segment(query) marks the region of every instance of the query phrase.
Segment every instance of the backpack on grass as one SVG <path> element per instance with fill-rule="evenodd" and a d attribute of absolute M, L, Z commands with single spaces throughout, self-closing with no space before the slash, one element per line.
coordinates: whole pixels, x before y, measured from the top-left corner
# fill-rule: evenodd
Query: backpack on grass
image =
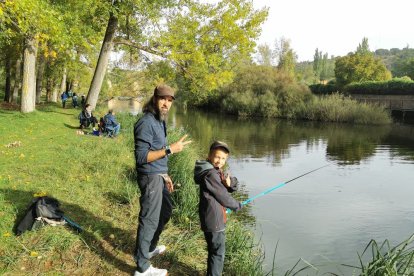
<path fill-rule="evenodd" d="M 68 220 L 64 215 L 64 212 L 60 208 L 60 204 L 58 200 L 51 197 L 44 196 L 40 197 L 34 198 L 29 206 L 26 211 L 26 213 L 22 220 L 18 224 L 16 230 L 16 235 L 21 235 L 23 232 L 37 228 L 45 224 L 48 224 L 53 226 L 66 224 Z M 81 228 L 76 225 L 71 224 L 72 220 L 71 222 L 69 219 L 69 225 L 76 228 L 80 233 Z"/>

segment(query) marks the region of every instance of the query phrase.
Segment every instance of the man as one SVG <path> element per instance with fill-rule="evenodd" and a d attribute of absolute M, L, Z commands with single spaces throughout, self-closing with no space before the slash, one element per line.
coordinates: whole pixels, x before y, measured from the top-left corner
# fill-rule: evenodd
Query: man
<path fill-rule="evenodd" d="M 105 126 L 105 130 L 108 134 L 110 137 L 114 136 L 114 137 L 118 135 L 120 131 L 120 123 L 118 122 L 117 121 L 115 117 L 115 111 L 111 110 L 110 109 L 106 115 L 105 115 L 103 119 Z"/>
<path fill-rule="evenodd" d="M 185 141 L 187 135 L 184 136 L 175 143 L 168 145 L 167 140 L 167 135 L 166 120 L 170 107 L 175 99 L 173 89 L 166 85 L 159 85 L 154 90 L 154 94 L 148 102 L 144 105 L 143 109 L 144 115 L 137 122 L 134 127 L 134 134 L 136 166 L 138 177 L 138 184 L 141 192 L 140 201 L 139 226 L 137 232 L 136 247 L 134 256 L 137 264 L 137 270 L 134 275 L 167 275 L 167 270 L 153 267 L 150 263 L 150 258 L 163 252 L 166 248 L 162 245 L 157 246 L 160 234 L 163 230 L 165 225 L 169 220 L 172 213 L 172 202 L 170 194 L 173 190 L 173 184 L 168 174 L 168 170 L 167 163 L 169 155 L 181 152 L 191 141 Z"/>

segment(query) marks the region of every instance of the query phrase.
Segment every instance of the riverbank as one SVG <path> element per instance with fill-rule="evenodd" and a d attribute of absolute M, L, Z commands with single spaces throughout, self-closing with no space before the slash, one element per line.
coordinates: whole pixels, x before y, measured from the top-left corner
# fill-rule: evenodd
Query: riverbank
<path fill-rule="evenodd" d="M 77 117 L 79 110 L 73 109 L 63 109 L 54 105 L 42 105 L 35 113 L 25 114 L 11 110 L 0 110 L 0 248 L 0 273 L 7 275 L 24 274 L 54 273 L 68 275 L 76 274 L 89 275 L 99 274 L 108 275 L 130 275 L 134 270 L 134 263 L 131 254 L 134 247 L 139 206 L 136 182 L 132 130 L 136 117 L 124 114 L 118 116 L 122 126 L 121 135 L 115 139 L 76 134 L 78 124 Z M 177 190 L 174 194 L 175 206 L 172 219 L 161 238 L 161 242 L 167 245 L 167 253 L 155 259 L 154 265 L 169 269 L 169 275 L 202 275 L 206 268 L 206 257 L 205 242 L 199 226 L 197 210 L 198 194 L 192 179 L 193 162 L 199 157 L 199 150 L 194 146 L 178 155 L 173 155 L 170 161 L 171 175 L 177 186 Z M 228 225 L 225 273 L 229 275 L 262 275 L 262 253 L 256 245 L 251 234 L 244 228 L 237 215 L 233 215 Z M 36 193 L 41 193 L 57 198 L 61 203 L 61 208 L 67 216 L 80 225 L 84 230 L 80 235 L 67 227 L 44 227 L 36 231 L 30 231 L 16 238 L 12 231 L 17 219 L 21 215 Z M 172 142 L 183 133 L 173 129 L 169 134 L 169 138 Z M 98 110 L 95 115 L 101 116 L 105 114 Z"/>

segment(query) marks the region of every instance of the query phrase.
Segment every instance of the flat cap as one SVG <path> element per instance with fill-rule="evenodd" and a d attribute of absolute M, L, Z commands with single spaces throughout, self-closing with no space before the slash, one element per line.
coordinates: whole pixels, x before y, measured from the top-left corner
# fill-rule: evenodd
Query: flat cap
<path fill-rule="evenodd" d="M 230 153 L 229 146 L 225 143 L 221 141 L 215 141 L 211 144 L 210 148 L 210 152 L 215 149 L 220 148 L 224 149 L 227 153 Z"/>
<path fill-rule="evenodd" d="M 174 91 L 170 86 L 163 84 L 155 87 L 154 92 L 154 96 L 162 97 L 165 96 L 171 96 L 175 101 Z"/>

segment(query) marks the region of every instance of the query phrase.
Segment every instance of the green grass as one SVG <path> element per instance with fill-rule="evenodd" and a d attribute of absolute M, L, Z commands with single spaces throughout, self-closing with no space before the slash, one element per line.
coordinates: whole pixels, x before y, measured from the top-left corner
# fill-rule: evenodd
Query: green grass
<path fill-rule="evenodd" d="M 122 126 L 121 135 L 115 139 L 76 134 L 78 124 L 77 117 L 79 110 L 61 108 L 57 105 L 37 106 L 38 111 L 26 114 L 11 110 L 0 109 L 0 274 L 10 275 L 30 273 L 35 274 L 130 275 L 135 267 L 131 254 L 134 248 L 139 207 L 133 148 L 133 125 L 137 118 L 126 114 L 117 114 Z M 161 237 L 161 241 L 167 245 L 168 250 L 166 254 L 155 259 L 154 265 L 167 268 L 170 275 L 202 275 L 206 268 L 206 247 L 203 235 L 199 227 L 197 208 L 198 200 L 198 189 L 192 180 L 194 161 L 199 157 L 199 150 L 194 142 L 191 147 L 179 154 L 173 155 L 170 161 L 170 174 L 177 185 L 173 197 L 175 204 L 172 220 Z M 84 229 L 80 235 L 68 227 L 45 227 L 35 231 L 29 231 L 18 237 L 13 235 L 13 227 L 36 193 L 43 193 L 58 199 L 65 214 Z M 226 259 L 225 275 L 234 275 L 234 271 L 246 275 L 261 275 L 261 250 L 253 244 L 253 237 L 248 234 L 237 215 L 231 217 L 232 225 L 228 231 L 228 247 Z M 183 130 L 170 130 L 169 141 L 174 141 L 183 134 Z M 103 116 L 105 111 L 97 109 L 96 116 Z M 18 146 L 9 148 L 13 143 Z"/>
<path fill-rule="evenodd" d="M 414 234 L 407 239 L 392 248 L 388 240 L 386 240 L 379 245 L 374 239 L 368 244 L 363 252 L 359 257 L 360 263 L 360 267 L 356 267 L 361 271 L 360 275 L 365 276 L 380 276 L 387 275 L 391 276 L 406 275 L 414 275 Z M 368 262 L 364 262 L 366 255 L 370 256 L 370 260 Z"/>

